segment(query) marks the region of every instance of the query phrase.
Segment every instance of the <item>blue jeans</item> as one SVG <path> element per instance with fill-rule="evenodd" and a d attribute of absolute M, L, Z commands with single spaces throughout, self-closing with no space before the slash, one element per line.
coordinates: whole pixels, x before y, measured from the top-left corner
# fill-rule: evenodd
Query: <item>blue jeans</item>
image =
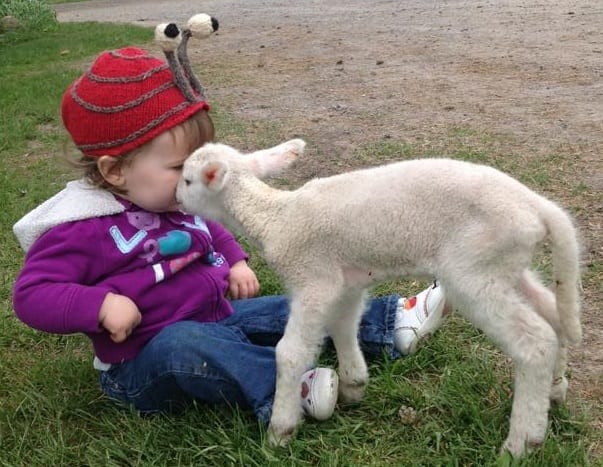
<path fill-rule="evenodd" d="M 202 323 L 191 321 L 182 321 L 166 327 L 148 343 L 135 359 L 113 366 L 109 370 L 101 372 L 100 380 L 102 389 L 110 398 L 132 405 L 143 413 L 163 411 L 172 412 L 195 400 L 210 404 L 228 403 L 251 409 L 262 423 L 269 423 L 276 381 L 275 345 L 283 334 L 289 311 L 288 297 L 282 296 L 265 296 L 251 299 L 233 301 L 234 314 L 218 323 Z M 394 359 L 400 356 L 393 344 L 394 322 L 399 296 L 392 295 L 369 300 L 360 325 L 359 340 L 365 355 L 380 355 L 384 352 Z"/>

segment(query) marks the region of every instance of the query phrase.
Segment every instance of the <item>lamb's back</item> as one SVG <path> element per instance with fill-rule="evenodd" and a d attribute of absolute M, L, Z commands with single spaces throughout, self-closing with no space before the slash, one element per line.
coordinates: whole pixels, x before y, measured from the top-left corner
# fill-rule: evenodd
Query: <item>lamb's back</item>
<path fill-rule="evenodd" d="M 476 241 L 486 238 L 492 242 L 500 241 L 503 246 L 505 239 L 512 237 L 514 226 L 533 222 L 535 231 L 541 228 L 535 217 L 535 195 L 528 188 L 505 174 L 490 167 L 448 159 L 418 159 L 349 172 L 329 177 L 312 180 L 296 191 L 284 222 L 291 227 L 291 234 L 299 239 L 291 243 L 303 244 L 303 248 L 325 249 L 324 254 L 334 255 L 347 262 L 387 262 L 395 250 L 408 257 L 408 261 L 437 259 L 441 247 L 454 241 L 455 237 L 462 240 L 475 235 Z"/>

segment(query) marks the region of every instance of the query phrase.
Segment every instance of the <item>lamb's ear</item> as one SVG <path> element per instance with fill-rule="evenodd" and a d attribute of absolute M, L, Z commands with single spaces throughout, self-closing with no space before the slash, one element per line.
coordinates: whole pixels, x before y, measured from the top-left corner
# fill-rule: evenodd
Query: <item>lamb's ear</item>
<path fill-rule="evenodd" d="M 223 188 L 228 170 L 228 166 L 224 163 L 219 161 L 208 161 L 203 164 L 201 168 L 200 179 L 202 184 L 206 186 L 211 191 L 217 192 Z"/>
<path fill-rule="evenodd" d="M 301 139 L 293 139 L 286 142 L 268 149 L 257 151 L 246 157 L 251 157 L 251 166 L 255 175 L 260 178 L 277 174 L 284 169 L 288 167 L 303 153 L 306 143 Z"/>

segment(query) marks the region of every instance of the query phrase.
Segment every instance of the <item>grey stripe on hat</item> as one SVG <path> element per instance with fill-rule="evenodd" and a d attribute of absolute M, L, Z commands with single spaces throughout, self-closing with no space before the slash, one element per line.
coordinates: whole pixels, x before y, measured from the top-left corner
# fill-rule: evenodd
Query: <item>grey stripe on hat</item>
<path fill-rule="evenodd" d="M 164 121 L 184 109 L 194 104 L 187 101 L 185 101 L 151 121 L 145 126 L 123 138 L 111 141 L 92 144 L 77 145 L 77 148 L 83 151 L 101 149 L 105 149 L 121 145 L 132 141 L 159 125 Z"/>
<path fill-rule="evenodd" d="M 94 73 L 93 73 L 91 69 L 87 71 L 86 75 L 91 81 L 103 83 L 129 83 L 142 81 L 146 79 L 159 72 L 169 69 L 169 65 L 165 62 L 164 64 L 148 70 L 138 75 L 130 77 L 108 77 L 100 76 Z"/>
<path fill-rule="evenodd" d="M 99 106 L 85 101 L 77 94 L 77 90 L 81 82 L 81 78 L 72 86 L 70 94 L 73 99 L 81 106 L 90 111 L 101 113 L 116 113 L 133 108 L 150 99 L 156 95 L 168 89 L 176 86 L 173 81 L 169 81 L 156 88 L 155 88 L 133 100 L 116 106 Z"/>

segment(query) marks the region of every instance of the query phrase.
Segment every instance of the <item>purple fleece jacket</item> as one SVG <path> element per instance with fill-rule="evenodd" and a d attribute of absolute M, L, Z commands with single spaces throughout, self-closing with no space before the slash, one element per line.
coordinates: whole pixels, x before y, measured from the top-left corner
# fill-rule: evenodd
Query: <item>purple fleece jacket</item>
<path fill-rule="evenodd" d="M 233 236 L 219 224 L 181 213 L 153 213 L 145 211 L 126 201 L 118 199 L 126 207 L 125 212 L 61 224 L 42 234 L 29 249 L 24 266 L 15 283 L 13 300 L 16 315 L 29 326 L 43 331 L 61 334 L 83 332 L 92 340 L 96 356 L 104 363 L 117 363 L 134 358 L 148 341 L 169 324 L 184 320 L 214 322 L 231 315 L 232 308 L 225 296 L 228 286 L 229 266 L 248 257 Z M 125 342 L 115 344 L 97 322 L 101 305 L 108 292 L 126 295 L 136 303 L 142 315 L 142 321 Z"/>

